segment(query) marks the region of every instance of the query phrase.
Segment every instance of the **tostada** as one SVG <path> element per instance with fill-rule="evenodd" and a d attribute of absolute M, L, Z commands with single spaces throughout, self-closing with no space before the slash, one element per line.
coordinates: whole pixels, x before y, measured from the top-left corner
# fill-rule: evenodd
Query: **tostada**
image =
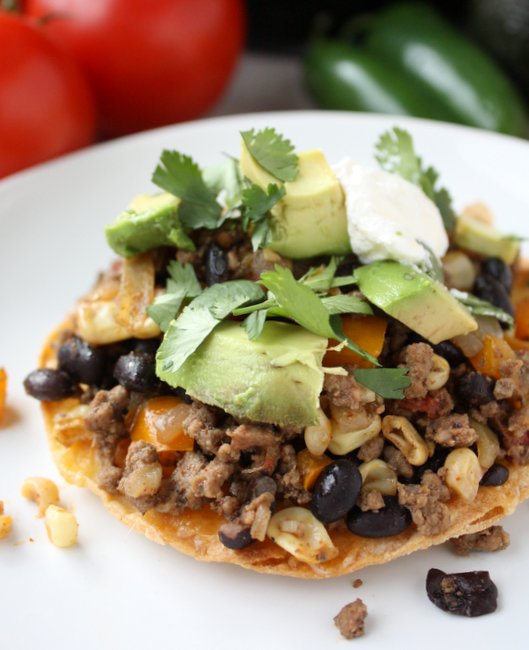
<path fill-rule="evenodd" d="M 320 150 L 296 153 L 291 142 L 271 128 L 241 132 L 241 154 L 202 171 L 193 159 L 176 151 L 164 151 L 152 178 L 162 193 L 138 196 L 106 230 L 107 241 L 119 257 L 44 344 L 39 367 L 24 380 L 27 392 L 41 401 L 53 457 L 65 478 L 98 494 L 113 514 L 144 535 L 202 560 L 228 562 L 263 572 L 305 577 L 336 576 L 438 544 L 450 538 L 483 529 L 512 511 L 529 493 L 529 275 L 520 261 L 518 237 L 497 231 L 487 207 L 477 203 L 456 215 L 449 192 L 439 185 L 438 174 L 416 155 L 410 134 L 397 128 L 382 135 L 376 145 L 377 168 L 345 159 L 332 167 Z"/>

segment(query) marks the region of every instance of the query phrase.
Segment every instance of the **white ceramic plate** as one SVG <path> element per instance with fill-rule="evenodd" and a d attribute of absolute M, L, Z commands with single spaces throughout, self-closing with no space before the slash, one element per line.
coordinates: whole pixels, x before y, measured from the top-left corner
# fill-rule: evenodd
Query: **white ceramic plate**
<path fill-rule="evenodd" d="M 133 195 L 152 189 L 149 180 L 162 148 L 174 148 L 193 155 L 202 165 L 217 162 L 222 151 L 237 155 L 239 129 L 273 126 L 292 139 L 298 149 L 321 147 L 332 162 L 347 154 L 361 161 L 373 162 L 373 145 L 381 131 L 397 124 L 412 131 L 418 152 L 441 172 L 442 181 L 451 191 L 459 208 L 478 199 L 490 204 L 503 230 L 529 235 L 529 143 L 465 128 L 402 118 L 334 113 L 303 112 L 260 114 L 215 119 L 163 129 L 104 144 L 26 172 L 0 183 L 0 333 L 0 363 L 9 373 L 9 410 L 0 434 L 0 498 L 14 521 L 13 535 L 0 543 L 0 646 L 9 650 L 35 648 L 81 650 L 124 648 L 128 650 L 152 648 L 301 649 L 346 647 L 331 619 L 347 603 L 360 596 L 370 608 L 365 637 L 353 644 L 383 650 L 454 647 L 526 648 L 529 555 L 527 503 L 504 523 L 512 538 L 510 549 L 501 553 L 457 558 L 446 548 L 431 549 L 391 563 L 358 572 L 364 586 L 353 590 L 351 576 L 323 581 L 305 581 L 255 574 L 233 566 L 202 563 L 150 542 L 115 520 L 92 494 L 63 484 L 47 452 L 38 404 L 23 393 L 22 380 L 35 365 L 43 339 L 113 257 L 104 240 L 103 227 L 119 213 Z M 488 569 L 499 588 L 499 609 L 495 614 L 477 619 L 455 618 L 435 608 L 425 596 L 425 575 L 432 566 L 448 571 Z M 64 502 L 75 510 L 80 526 L 80 545 L 63 551 L 48 543 L 42 520 L 35 519 L 35 506 L 20 497 L 20 485 L 30 475 L 46 475 L 58 481 Z"/>

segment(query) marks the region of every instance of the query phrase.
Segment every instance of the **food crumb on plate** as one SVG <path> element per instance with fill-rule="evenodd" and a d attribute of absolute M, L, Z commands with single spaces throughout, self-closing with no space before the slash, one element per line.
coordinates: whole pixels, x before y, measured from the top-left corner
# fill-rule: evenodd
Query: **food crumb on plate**
<path fill-rule="evenodd" d="M 350 640 L 364 635 L 365 631 L 364 629 L 365 619 L 367 615 L 367 607 L 360 598 L 354 601 L 345 605 L 333 619 L 335 624 L 344 638 Z"/>
<path fill-rule="evenodd" d="M 456 554 L 462 556 L 466 556 L 475 551 L 486 552 L 494 552 L 506 549 L 510 543 L 510 537 L 507 531 L 504 530 L 502 526 L 494 525 L 476 533 L 459 536 L 450 540 L 451 545 Z"/>
<path fill-rule="evenodd" d="M 10 534 L 12 530 L 12 517 L 8 516 L 9 515 L 4 515 L 4 504 L 2 500 L 0 500 L 0 539 L 7 538 Z"/>
<path fill-rule="evenodd" d="M 352 583 L 353 588 L 355 588 L 355 589 L 360 587 L 364 584 L 363 583 L 362 579 L 358 578 L 356 578 Z"/>

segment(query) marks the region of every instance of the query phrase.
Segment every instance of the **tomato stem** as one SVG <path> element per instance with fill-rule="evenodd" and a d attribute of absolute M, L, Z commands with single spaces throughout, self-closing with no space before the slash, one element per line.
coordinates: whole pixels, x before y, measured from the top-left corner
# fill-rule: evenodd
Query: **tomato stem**
<path fill-rule="evenodd" d="M 21 13 L 21 6 L 19 0 L 0 0 L 0 9 L 5 11 L 17 13 Z"/>

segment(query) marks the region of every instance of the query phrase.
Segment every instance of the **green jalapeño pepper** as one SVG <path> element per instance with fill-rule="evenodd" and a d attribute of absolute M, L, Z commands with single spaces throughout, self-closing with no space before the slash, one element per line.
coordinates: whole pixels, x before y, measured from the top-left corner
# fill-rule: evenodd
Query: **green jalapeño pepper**
<path fill-rule="evenodd" d="M 490 58 L 447 23 L 428 5 L 417 3 L 405 3 L 389 6 L 375 16 L 368 25 L 363 45 L 355 46 L 330 41 L 314 43 L 304 63 L 307 85 L 321 105 L 330 108 L 406 114 L 445 120 L 526 137 L 528 125 L 526 110 L 520 97 L 510 81 Z"/>
<path fill-rule="evenodd" d="M 313 44 L 305 60 L 305 79 L 309 90 L 320 106 L 330 109 L 363 111 L 402 115 L 408 115 L 456 122 L 456 116 L 450 109 L 436 99 L 429 91 L 422 88 L 416 88 L 414 78 L 407 74 L 388 67 L 384 61 L 366 51 L 361 50 L 341 41 L 319 41 Z"/>

